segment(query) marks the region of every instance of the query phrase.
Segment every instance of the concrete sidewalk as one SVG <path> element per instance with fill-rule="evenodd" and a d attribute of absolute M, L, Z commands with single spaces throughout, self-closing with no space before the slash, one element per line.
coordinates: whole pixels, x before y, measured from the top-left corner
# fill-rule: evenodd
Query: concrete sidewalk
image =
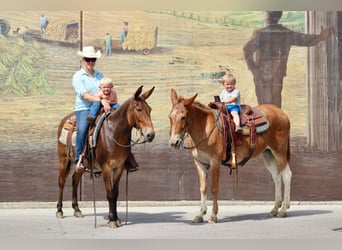
<path fill-rule="evenodd" d="M 120 202 L 118 210 L 123 226 L 119 228 L 109 228 L 107 224 L 108 207 L 106 202 L 96 202 L 96 218 L 94 214 L 93 202 L 79 202 L 80 206 L 85 218 L 74 218 L 70 202 L 64 202 L 64 219 L 57 219 L 55 215 L 56 209 L 56 203 L 25 202 L 21 203 L 0 203 L 0 232 L 1 238 L 10 239 L 147 239 L 342 239 L 342 202 L 293 202 L 286 218 L 268 218 L 268 213 L 272 208 L 272 202 L 257 202 L 219 201 L 219 223 L 211 224 L 206 222 L 199 224 L 192 224 L 191 220 L 199 213 L 199 202 L 137 202 L 129 201 L 127 224 L 125 224 L 126 214 L 125 202 Z M 211 203 L 208 209 L 208 214 L 205 218 L 207 221 L 211 210 Z"/>

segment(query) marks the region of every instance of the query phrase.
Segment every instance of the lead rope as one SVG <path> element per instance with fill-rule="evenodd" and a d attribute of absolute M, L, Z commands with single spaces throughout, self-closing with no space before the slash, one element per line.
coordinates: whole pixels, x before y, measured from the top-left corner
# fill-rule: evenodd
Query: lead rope
<path fill-rule="evenodd" d="M 127 226 L 128 214 L 128 174 L 129 172 L 126 168 L 126 188 L 125 192 L 126 202 L 126 214 L 125 223 Z"/>
<path fill-rule="evenodd" d="M 231 138 L 231 150 L 232 158 L 231 163 L 232 161 L 230 168 L 230 176 L 232 173 L 233 168 L 235 171 L 234 188 L 238 188 L 239 179 L 238 170 L 237 164 L 236 155 L 235 143 L 232 130 L 231 121 L 229 118 L 227 121 L 229 133 Z"/>
<path fill-rule="evenodd" d="M 93 173 L 91 173 L 92 184 L 93 188 L 93 199 L 94 215 L 94 228 L 98 227 L 97 226 L 97 218 L 96 209 L 95 194 L 95 185 Z"/>

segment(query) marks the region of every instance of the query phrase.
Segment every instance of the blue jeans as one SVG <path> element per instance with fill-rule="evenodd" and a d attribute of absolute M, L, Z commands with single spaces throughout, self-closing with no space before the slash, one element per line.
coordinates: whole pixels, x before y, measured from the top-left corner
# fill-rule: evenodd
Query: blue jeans
<path fill-rule="evenodd" d="M 79 159 L 79 157 L 82 153 L 85 142 L 87 136 L 88 128 L 88 124 L 87 117 L 89 114 L 89 110 L 83 110 L 79 111 L 75 111 L 76 119 L 76 126 L 77 131 L 76 138 L 76 154 L 74 159 L 74 163 L 77 163 Z"/>
<path fill-rule="evenodd" d="M 96 118 L 96 117 L 98 114 L 101 108 L 102 107 L 100 102 L 93 102 L 90 109 L 89 113 L 89 117 L 90 116 L 94 118 Z M 111 104 L 111 106 L 114 110 L 115 109 L 119 108 L 120 105 L 117 103 L 113 104 Z"/>
<path fill-rule="evenodd" d="M 107 56 L 111 56 L 112 55 L 112 51 L 111 44 L 110 43 L 106 43 L 106 54 Z"/>
<path fill-rule="evenodd" d="M 120 43 L 122 44 L 124 41 L 126 37 L 125 32 L 121 32 L 120 35 Z"/>

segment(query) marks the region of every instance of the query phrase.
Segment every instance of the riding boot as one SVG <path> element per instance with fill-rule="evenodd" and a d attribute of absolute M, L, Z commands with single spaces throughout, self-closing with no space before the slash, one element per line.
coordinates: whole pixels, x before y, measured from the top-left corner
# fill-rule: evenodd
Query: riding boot
<path fill-rule="evenodd" d="M 229 162 L 231 158 L 231 145 L 230 143 L 226 143 L 226 159 L 222 160 L 222 165 L 229 167 L 231 167 L 231 163 L 229 163 Z"/>
<path fill-rule="evenodd" d="M 130 151 L 128 155 L 128 157 L 125 162 L 125 166 L 128 171 L 131 172 L 137 171 L 139 168 L 139 166 L 137 162 L 134 157 L 134 156 L 131 151 Z"/>
<path fill-rule="evenodd" d="M 94 127 L 95 123 L 95 118 L 91 116 L 88 116 L 87 119 L 88 123 L 90 128 Z"/>

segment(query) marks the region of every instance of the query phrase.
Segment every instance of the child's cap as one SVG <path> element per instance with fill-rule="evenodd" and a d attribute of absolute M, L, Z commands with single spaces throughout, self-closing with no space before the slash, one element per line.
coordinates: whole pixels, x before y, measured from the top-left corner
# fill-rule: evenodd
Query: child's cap
<path fill-rule="evenodd" d="M 113 86 L 113 82 L 111 78 L 107 78 L 105 77 L 101 79 L 100 82 L 100 86 L 109 85 L 109 86 Z"/>

